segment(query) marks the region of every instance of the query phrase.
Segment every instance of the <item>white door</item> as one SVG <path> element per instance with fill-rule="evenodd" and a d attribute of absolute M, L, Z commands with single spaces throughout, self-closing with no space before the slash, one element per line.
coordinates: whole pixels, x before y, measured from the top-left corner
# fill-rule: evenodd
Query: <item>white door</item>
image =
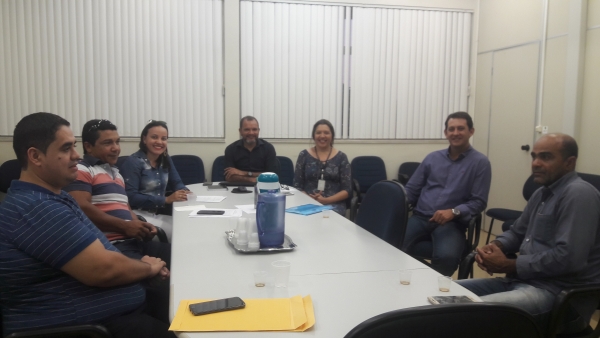
<path fill-rule="evenodd" d="M 490 193 L 488 201 L 488 208 L 505 208 L 519 210 L 523 210 L 526 202 L 522 196 L 523 184 L 530 175 L 531 171 L 530 151 L 535 138 L 535 129 L 539 44 L 535 43 L 494 52 L 492 56 L 491 86 L 489 107 L 490 111 L 488 154 L 492 167 L 492 180 Z M 501 221 L 494 224 L 493 234 L 501 233 Z M 489 218 L 485 223 L 489 225 Z"/>

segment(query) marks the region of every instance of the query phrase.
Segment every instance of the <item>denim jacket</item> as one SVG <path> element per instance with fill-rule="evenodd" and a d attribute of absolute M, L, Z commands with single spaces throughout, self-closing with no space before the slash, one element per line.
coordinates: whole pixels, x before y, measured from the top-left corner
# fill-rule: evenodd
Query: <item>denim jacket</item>
<path fill-rule="evenodd" d="M 143 151 L 139 150 L 127 159 L 119 170 L 125 180 L 126 191 L 131 209 L 139 209 L 153 211 L 165 205 L 165 193 L 168 191 L 187 190 L 180 177 L 170 157 L 166 156 L 170 164 L 170 169 L 163 168 L 162 164 L 156 168 L 152 167 L 146 155 Z"/>

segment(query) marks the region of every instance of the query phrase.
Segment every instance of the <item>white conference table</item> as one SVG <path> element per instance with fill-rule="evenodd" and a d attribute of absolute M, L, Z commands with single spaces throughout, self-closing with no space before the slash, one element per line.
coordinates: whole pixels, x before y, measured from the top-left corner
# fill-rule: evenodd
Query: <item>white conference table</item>
<path fill-rule="evenodd" d="M 245 254 L 237 252 L 227 241 L 225 231 L 235 229 L 230 218 L 205 217 L 199 218 L 189 218 L 190 211 L 173 211 L 174 225 L 172 244 L 171 279 L 171 320 L 181 300 L 190 299 L 215 299 L 239 296 L 243 299 L 264 298 L 286 298 L 298 295 L 312 297 L 316 321 L 314 327 L 300 334 L 305 336 L 324 337 L 342 337 L 354 327 L 363 321 L 379 314 L 401 308 L 429 305 L 426 297 L 436 295 L 475 295 L 453 282 L 450 292 L 439 292 L 437 284 L 438 273 L 341 216 L 331 211 L 330 218 L 323 218 L 321 213 L 307 216 L 286 213 L 286 233 L 298 246 L 295 250 L 286 252 Z M 270 263 L 277 260 L 287 260 L 292 263 L 288 288 L 276 288 L 269 284 L 261 288 L 254 286 L 253 272 L 259 270 L 270 270 Z M 210 208 L 233 208 L 237 205 L 253 204 L 253 194 L 235 194 L 230 191 L 210 191 L 202 185 L 189 185 L 189 189 L 199 196 L 213 195 L 228 196 L 220 203 L 195 203 Z M 277 337 L 294 333 L 288 332 L 179 332 L 179 337 Z M 286 208 L 316 202 L 297 190 L 294 196 L 286 196 Z M 399 270 L 413 270 L 412 283 L 407 286 L 399 284 Z M 178 208 L 190 203 L 175 203 Z M 244 218 L 256 215 L 244 213 Z"/>

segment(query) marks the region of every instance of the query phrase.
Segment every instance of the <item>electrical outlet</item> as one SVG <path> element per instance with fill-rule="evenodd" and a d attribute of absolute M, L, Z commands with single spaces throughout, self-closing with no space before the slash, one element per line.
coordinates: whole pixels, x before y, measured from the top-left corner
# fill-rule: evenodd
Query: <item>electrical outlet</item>
<path fill-rule="evenodd" d="M 543 126 L 542 129 L 542 134 L 548 134 L 548 128 L 549 130 L 548 126 Z"/>

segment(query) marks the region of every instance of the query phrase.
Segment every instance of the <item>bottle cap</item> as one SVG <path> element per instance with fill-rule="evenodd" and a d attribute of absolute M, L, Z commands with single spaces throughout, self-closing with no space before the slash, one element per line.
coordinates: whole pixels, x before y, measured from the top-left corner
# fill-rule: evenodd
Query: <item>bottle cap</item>
<path fill-rule="evenodd" d="M 259 175 L 257 179 L 257 182 L 272 183 L 277 183 L 279 182 L 279 178 L 277 174 L 272 172 L 264 172 Z"/>

